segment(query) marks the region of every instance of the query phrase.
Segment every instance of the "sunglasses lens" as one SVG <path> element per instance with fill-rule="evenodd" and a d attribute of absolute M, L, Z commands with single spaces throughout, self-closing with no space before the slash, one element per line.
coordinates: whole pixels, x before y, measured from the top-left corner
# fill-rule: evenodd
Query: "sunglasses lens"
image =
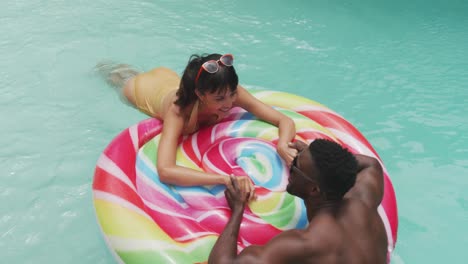
<path fill-rule="evenodd" d="M 233 64 L 233 59 L 234 61 L 233 55 L 230 54 L 227 54 L 223 55 L 220 59 L 220 61 L 226 66 L 232 66 Z"/>
<path fill-rule="evenodd" d="M 212 60 L 206 62 L 201 66 L 209 73 L 214 73 L 218 71 L 218 65 L 216 61 Z"/>

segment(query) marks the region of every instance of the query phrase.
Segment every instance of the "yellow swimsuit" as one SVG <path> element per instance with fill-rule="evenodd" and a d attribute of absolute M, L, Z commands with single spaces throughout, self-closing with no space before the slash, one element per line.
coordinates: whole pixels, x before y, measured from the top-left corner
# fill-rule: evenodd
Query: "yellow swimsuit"
<path fill-rule="evenodd" d="M 163 67 L 159 67 L 149 71 L 138 75 L 133 79 L 134 83 L 134 95 L 136 103 L 136 106 L 139 110 L 148 115 L 163 120 L 165 112 L 173 102 L 180 83 L 180 78 L 173 70 Z M 198 109 L 199 101 L 197 100 L 194 105 L 192 111 L 188 120 L 185 124 L 183 134 L 190 134 L 198 130 Z"/>

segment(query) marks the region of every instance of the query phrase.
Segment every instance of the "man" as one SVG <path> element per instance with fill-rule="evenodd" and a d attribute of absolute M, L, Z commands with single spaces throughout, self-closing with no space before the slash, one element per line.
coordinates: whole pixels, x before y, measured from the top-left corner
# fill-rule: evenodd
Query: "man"
<path fill-rule="evenodd" d="M 321 139 L 317 139 L 308 146 L 304 143 L 299 141 L 290 144 L 299 152 L 291 166 L 289 182 L 287 188 L 288 192 L 303 199 L 306 207 L 309 224 L 307 228 L 302 230 L 296 229 L 286 231 L 278 235 L 262 246 L 248 246 L 237 256 L 237 239 L 245 205 L 249 197 L 248 193 L 240 192 L 236 182 L 232 181 L 233 185 L 224 192 L 232 213 L 231 217 L 211 252 L 208 263 L 218 264 L 231 263 L 324 263 L 371 264 L 386 263 L 387 257 L 387 238 L 385 229 L 377 210 L 383 196 L 383 174 L 381 166 L 376 159 L 362 155 L 354 155 L 334 142 Z"/>

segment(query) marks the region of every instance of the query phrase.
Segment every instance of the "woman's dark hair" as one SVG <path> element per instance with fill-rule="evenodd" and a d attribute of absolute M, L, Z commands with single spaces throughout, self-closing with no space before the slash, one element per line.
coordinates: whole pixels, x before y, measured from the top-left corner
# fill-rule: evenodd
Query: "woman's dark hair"
<path fill-rule="evenodd" d="M 318 180 L 321 191 L 328 200 L 341 199 L 344 195 L 355 184 L 358 167 L 357 161 L 354 155 L 345 148 L 344 148 L 339 144 L 330 140 L 320 139 L 315 139 L 309 146 L 309 150 L 314 160 L 319 172 Z"/>
<path fill-rule="evenodd" d="M 199 78 L 195 84 L 196 77 L 203 63 L 210 60 L 218 60 L 223 55 L 219 54 L 204 54 L 200 55 L 194 54 L 190 58 L 188 63 L 184 71 L 177 94 L 178 99 L 174 103 L 183 109 L 194 102 L 198 99 L 195 90 L 198 90 L 201 94 L 217 92 L 224 92 L 225 90 L 234 91 L 237 89 L 238 81 L 238 77 L 233 66 L 225 66 L 221 63 L 218 63 L 219 69 L 216 73 L 209 73 L 204 70 L 201 71 Z"/>

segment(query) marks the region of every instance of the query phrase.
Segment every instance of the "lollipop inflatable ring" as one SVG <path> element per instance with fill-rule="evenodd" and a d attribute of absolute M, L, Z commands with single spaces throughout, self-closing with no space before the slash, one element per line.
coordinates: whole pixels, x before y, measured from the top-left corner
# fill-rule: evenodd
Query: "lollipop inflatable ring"
<path fill-rule="evenodd" d="M 93 181 L 93 201 L 98 223 L 107 244 L 118 263 L 201 263 L 207 261 L 210 251 L 229 218 L 230 210 L 224 197 L 224 185 L 185 187 L 169 185 L 160 182 L 156 168 L 157 151 L 162 124 L 158 119 L 149 118 L 126 129 L 111 141 L 98 160 Z M 246 207 L 238 241 L 239 251 L 252 244 L 263 245 L 283 230 L 306 227 L 307 223 L 305 207 L 299 198 L 290 195 L 285 191 L 290 171 L 276 152 L 275 146 L 278 136 L 278 128 L 257 119 L 252 115 L 239 108 L 233 108 L 228 116 L 214 126 L 203 128 L 194 134 L 181 138 L 176 157 L 177 164 L 197 170 L 229 175 L 249 175 L 256 185 L 257 200 Z M 385 190 L 383 200 L 378 210 L 387 231 L 389 256 L 394 248 L 397 236 L 398 220 L 395 193 L 386 169 L 375 150 L 356 128 L 338 114 L 318 103 L 306 98 L 283 92 L 259 90 L 249 90 L 254 96 L 292 118 L 296 125 L 296 139 L 308 143 L 317 138 L 324 138 L 336 141 L 355 153 L 359 153 L 378 158 L 384 169 Z"/>

